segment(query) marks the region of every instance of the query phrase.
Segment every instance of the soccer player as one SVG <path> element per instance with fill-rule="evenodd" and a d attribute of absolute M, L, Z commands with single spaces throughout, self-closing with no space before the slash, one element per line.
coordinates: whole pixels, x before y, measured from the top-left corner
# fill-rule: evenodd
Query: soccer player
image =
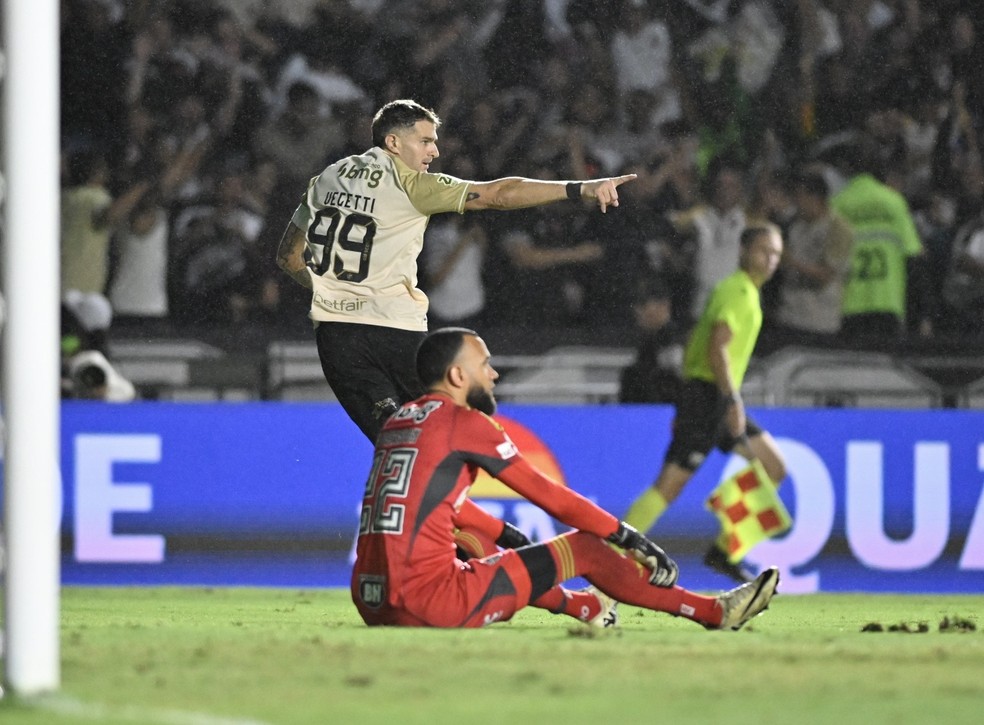
<path fill-rule="evenodd" d="M 681 616 L 713 629 L 737 629 L 768 606 L 778 583 L 778 570 L 769 568 L 755 580 L 717 596 L 701 596 L 675 585 L 678 567 L 656 544 L 585 498 L 553 480 L 528 463 L 501 427 L 491 418 L 496 406 L 493 390 L 497 377 L 486 344 L 475 332 L 462 328 L 442 328 L 425 337 L 416 356 L 417 372 L 428 392 L 401 407 L 384 425 L 377 442 L 361 510 L 357 555 L 350 584 L 354 602 L 366 624 L 445 627 L 477 627 L 508 619 L 529 604 L 589 621 L 606 614 L 610 599 Z M 575 530 L 550 540 L 464 562 L 456 558 L 453 534 L 455 515 L 480 467 Z M 585 577 L 595 588 L 572 593 L 558 585 L 576 575 Z"/>
<path fill-rule="evenodd" d="M 785 462 L 774 439 L 747 416 L 739 390 L 761 328 L 762 314 L 759 291 L 777 270 L 783 247 L 780 231 L 773 225 L 750 226 L 741 233 L 739 269 L 716 286 L 689 338 L 684 357 L 684 384 L 677 402 L 671 440 L 661 469 L 654 483 L 632 503 L 624 520 L 643 533 L 649 531 L 691 478 L 715 444 L 724 452 L 736 451 L 747 459 L 758 458 L 776 487 L 785 476 Z M 748 581 L 753 578 L 742 566 L 728 561 L 723 535 L 707 552 L 704 559 L 706 565 L 738 581 Z"/>
<path fill-rule="evenodd" d="M 602 212 L 619 205 L 617 186 L 636 177 L 632 174 L 583 182 L 544 181 L 511 176 L 487 182 L 466 181 L 444 174 L 429 173 L 430 164 L 439 156 L 437 143 L 440 120 L 434 112 L 411 100 L 392 100 L 373 116 L 371 150 L 336 161 L 313 179 L 282 238 L 277 252 L 277 264 L 298 283 L 312 291 L 309 315 L 314 322 L 316 341 L 325 378 L 348 415 L 373 443 L 384 420 L 402 404 L 423 392 L 414 372 L 414 353 L 427 329 L 427 298 L 417 284 L 417 260 L 431 214 L 489 209 L 519 209 L 565 200 L 595 199 Z"/>

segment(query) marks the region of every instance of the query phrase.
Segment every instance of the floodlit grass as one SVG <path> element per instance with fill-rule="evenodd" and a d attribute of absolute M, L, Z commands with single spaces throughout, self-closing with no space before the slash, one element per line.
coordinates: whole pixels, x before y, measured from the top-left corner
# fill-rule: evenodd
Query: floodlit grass
<path fill-rule="evenodd" d="M 344 723 L 467 723 L 704 723 L 978 723 L 984 707 L 984 596 L 780 595 L 766 613 L 739 632 L 710 632 L 683 620 L 623 606 L 621 630 L 592 637 L 573 620 L 526 609 L 511 622 L 472 632 L 365 628 L 344 590 L 292 590 L 229 588 L 66 588 L 62 598 L 62 687 L 60 693 L 24 703 L 8 696 L 0 705 L 0 722 L 53 725 L 84 722 L 198 725 Z M 869 623 L 927 625 L 928 633 L 860 632 Z M 978 627 L 975 631 L 939 630 L 943 617 L 966 619 Z"/>

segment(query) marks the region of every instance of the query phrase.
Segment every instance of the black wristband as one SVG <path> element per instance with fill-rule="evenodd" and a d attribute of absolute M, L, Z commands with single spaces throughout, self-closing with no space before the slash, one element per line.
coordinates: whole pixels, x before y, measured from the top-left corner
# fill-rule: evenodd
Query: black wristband
<path fill-rule="evenodd" d="M 606 540 L 623 548 L 632 548 L 633 544 L 638 541 L 640 535 L 637 530 L 624 522 L 620 522 L 618 529 L 607 537 Z"/>
<path fill-rule="evenodd" d="M 570 182 L 566 184 L 566 194 L 568 198 L 573 201 L 578 201 L 581 197 L 582 182 Z"/>

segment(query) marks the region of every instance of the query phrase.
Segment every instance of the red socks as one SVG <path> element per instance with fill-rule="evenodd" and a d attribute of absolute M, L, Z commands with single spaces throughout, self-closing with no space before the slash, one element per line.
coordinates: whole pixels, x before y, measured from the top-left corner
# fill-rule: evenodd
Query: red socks
<path fill-rule="evenodd" d="M 596 536 L 582 532 L 571 532 L 546 542 L 554 557 L 561 581 L 580 575 L 610 596 L 621 602 L 683 617 L 711 627 L 720 626 L 722 612 L 716 597 L 699 595 L 678 586 L 667 588 L 656 587 L 648 583 L 649 569 L 612 548 Z"/>
<path fill-rule="evenodd" d="M 596 596 L 592 592 L 581 590 L 571 590 L 556 585 L 530 604 L 533 606 L 546 609 L 555 614 L 565 614 L 584 622 L 589 621 L 601 613 L 601 604 Z"/>

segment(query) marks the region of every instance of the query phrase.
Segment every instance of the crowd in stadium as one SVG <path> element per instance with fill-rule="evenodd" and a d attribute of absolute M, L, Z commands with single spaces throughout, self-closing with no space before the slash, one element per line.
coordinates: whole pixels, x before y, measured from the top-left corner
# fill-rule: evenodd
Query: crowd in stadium
<path fill-rule="evenodd" d="M 448 0 L 64 0 L 62 4 L 62 115 L 64 210 L 96 188 L 109 200 L 105 233 L 76 260 L 63 258 L 63 286 L 107 295 L 116 318 L 225 326 L 296 324 L 306 313 L 304 293 L 273 264 L 277 242 L 310 178 L 336 158 L 368 149 L 371 114 L 389 99 L 411 97 L 436 111 L 442 120 L 436 170 L 475 181 L 510 175 L 564 179 L 635 173 L 639 179 L 621 187 L 621 205 L 604 216 L 570 202 L 505 214 L 443 215 L 432 219 L 419 269 L 434 321 L 525 326 L 630 326 L 646 294 L 662 289 L 681 328 L 694 318 L 716 251 L 749 220 L 767 219 L 788 230 L 800 211 L 792 187 L 809 171 L 834 195 L 850 179 L 849 163 L 859 163 L 906 198 L 923 250 L 908 260 L 906 334 L 919 339 L 980 333 L 984 319 L 984 178 L 979 141 L 984 115 L 984 40 L 974 2 L 963 0 L 491 0 L 479 3 Z M 786 266 L 764 290 L 767 329 L 782 318 L 783 287 L 795 275 Z M 79 219 L 65 212 L 62 235 L 80 235 Z"/>

